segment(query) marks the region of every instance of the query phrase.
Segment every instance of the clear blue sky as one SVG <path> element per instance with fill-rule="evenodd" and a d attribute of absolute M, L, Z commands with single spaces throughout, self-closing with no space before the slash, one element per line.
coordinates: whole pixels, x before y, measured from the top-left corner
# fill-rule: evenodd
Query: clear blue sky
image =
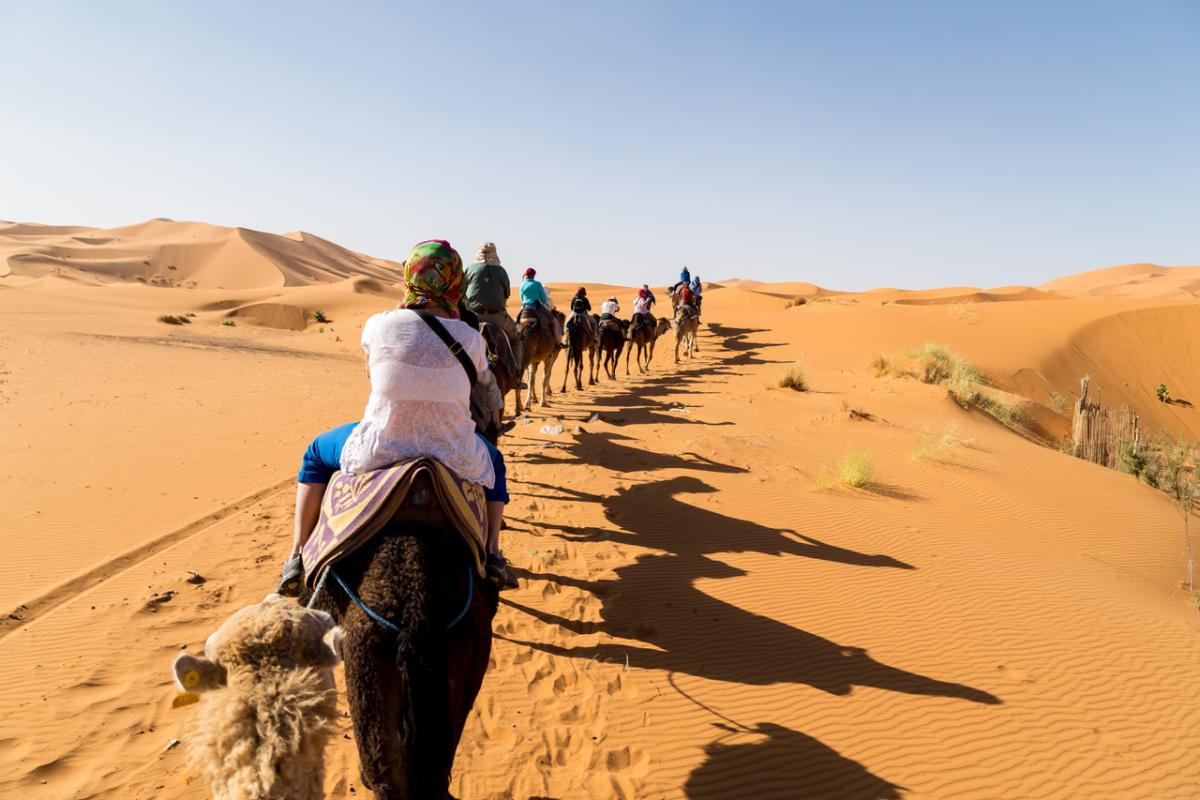
<path fill-rule="evenodd" d="M 283 232 L 302 228 L 371 254 L 398 259 L 420 238 L 448 238 L 469 256 L 480 239 L 493 239 L 510 269 L 535 264 L 547 279 L 662 283 L 686 263 L 707 279 L 809 280 L 835 288 L 1036 283 L 1067 273 L 1124 262 L 1200 263 L 1200 3 L 1195 0 L 984 2 L 519 2 L 56 2 L 0 2 L 0 219 L 111 226 L 162 216 Z"/>

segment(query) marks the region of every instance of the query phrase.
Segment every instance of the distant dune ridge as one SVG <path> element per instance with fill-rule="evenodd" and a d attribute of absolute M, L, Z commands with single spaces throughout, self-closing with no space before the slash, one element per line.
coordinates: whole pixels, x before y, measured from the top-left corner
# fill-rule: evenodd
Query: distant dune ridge
<path fill-rule="evenodd" d="M 0 277 L 35 278 L 54 276 L 89 283 L 140 282 L 155 286 L 231 290 L 288 287 L 330 282 L 363 276 L 389 281 L 395 280 L 398 264 L 360 254 L 304 231 L 280 235 L 200 223 L 155 219 L 140 224 L 110 229 L 13 223 L 0 223 Z"/>

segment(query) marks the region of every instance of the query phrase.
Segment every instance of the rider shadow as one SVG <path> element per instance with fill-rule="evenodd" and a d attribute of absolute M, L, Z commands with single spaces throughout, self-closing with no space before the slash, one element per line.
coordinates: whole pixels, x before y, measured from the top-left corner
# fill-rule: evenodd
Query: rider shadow
<path fill-rule="evenodd" d="M 627 660 L 637 666 L 746 685 L 805 684 L 834 695 L 848 695 L 855 686 L 869 686 L 907 694 L 952 697 L 985 704 L 999 704 L 997 697 L 971 686 L 934 679 L 877 661 L 862 648 L 833 641 L 713 597 L 697 587 L 698 581 L 737 578 L 747 574 L 742 570 L 709 557 L 713 554 L 750 552 L 776 556 L 787 554 L 867 568 L 914 569 L 911 565 L 885 555 L 863 553 L 830 545 L 808 535 L 787 536 L 784 532 L 684 504 L 673 497 L 677 493 L 713 490 L 694 477 L 682 477 L 634 488 L 606 501 L 606 515 L 625 529 L 611 534 L 613 539 L 665 552 L 640 556 L 635 562 L 615 569 L 615 577 L 592 581 L 548 573 L 529 576 L 592 592 L 601 602 L 600 622 L 582 622 L 507 600 L 503 601 L 542 621 L 582 635 L 601 631 L 613 637 L 641 640 L 647 647 L 613 643 L 574 647 L 528 642 L 521 643 L 552 654 L 584 659 Z M 803 583 L 779 586 L 802 603 Z M 591 529 L 580 529 L 579 539 L 604 535 Z"/>
<path fill-rule="evenodd" d="M 714 726 L 727 732 L 705 747 L 705 761 L 692 771 L 683 786 L 685 796 L 691 800 L 721 800 L 735 795 L 763 800 L 902 800 L 904 788 L 874 774 L 861 764 L 842 755 L 813 737 L 777 724 L 765 723 L 742 729 L 721 723 Z M 766 737 L 756 741 L 736 743 L 728 740 L 747 735 Z"/>
<path fill-rule="evenodd" d="M 577 464 L 581 462 L 617 472 L 648 471 L 667 469 L 685 469 L 726 473 L 740 473 L 749 472 L 746 468 L 723 464 L 695 453 L 685 452 L 679 455 L 655 452 L 641 448 L 619 444 L 618 440 L 632 441 L 631 437 L 615 433 L 581 431 L 573 440 L 562 443 L 554 451 L 563 455 L 553 455 L 545 451 L 522 454 L 517 463 L 538 464 Z"/>

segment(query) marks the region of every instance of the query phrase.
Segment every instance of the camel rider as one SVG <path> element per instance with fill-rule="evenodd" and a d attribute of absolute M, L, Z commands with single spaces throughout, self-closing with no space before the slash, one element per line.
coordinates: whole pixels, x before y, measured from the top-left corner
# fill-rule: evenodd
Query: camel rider
<path fill-rule="evenodd" d="M 573 318 L 578 320 L 578 324 L 582 326 L 589 334 L 594 335 L 593 322 L 591 315 L 591 303 L 587 296 L 586 287 L 579 287 L 570 304 L 571 313 L 567 320 L 568 326 Z"/>
<path fill-rule="evenodd" d="M 489 380 L 486 346 L 479 332 L 456 317 L 463 279 L 462 260 L 448 242 L 434 240 L 418 244 L 405 262 L 403 274 L 405 297 L 398 309 L 375 314 L 363 325 L 362 342 L 372 389 L 360 422 L 346 424 L 317 436 L 305 452 L 298 478 L 292 551 L 283 568 L 277 592 L 290 596 L 299 595 L 304 576 L 300 552 L 317 524 L 326 487 L 335 472 L 356 475 L 421 457 L 434 458 L 459 477 L 484 486 L 487 514 L 487 576 L 503 589 L 518 585 L 499 549 L 499 535 L 508 498 L 504 458 L 497 448 L 477 433 L 470 409 L 471 382 L 465 366 L 432 326 L 440 326 L 469 358 L 479 381 Z"/>
<path fill-rule="evenodd" d="M 702 281 L 698 275 L 691 278 L 690 287 L 695 297 L 695 306 L 699 314 L 702 302 Z"/>
<path fill-rule="evenodd" d="M 656 303 L 656 298 L 648 284 L 643 284 L 642 288 L 646 293 L 649 300 L 649 304 L 652 308 Z"/>
<path fill-rule="evenodd" d="M 619 304 L 617 298 L 614 296 L 607 299 L 601 306 L 601 314 L 600 318 L 602 323 L 606 321 L 616 319 L 616 315 L 620 312 Z"/>
<path fill-rule="evenodd" d="M 690 283 L 682 284 L 678 290 L 679 304 L 677 315 L 691 315 L 696 314 L 695 295 L 691 288 Z"/>
<path fill-rule="evenodd" d="M 476 261 L 464 270 L 464 303 L 480 320 L 494 325 L 501 329 L 508 338 L 515 362 L 513 372 L 520 373 L 522 343 L 518 335 L 516 324 L 506 310 L 507 302 L 511 294 L 510 277 L 499 260 L 495 243 L 485 242 L 479 246 L 476 256 Z"/>
<path fill-rule="evenodd" d="M 530 308 L 532 312 L 543 325 L 548 325 L 551 329 L 558 347 L 562 347 L 563 332 L 557 317 L 552 313 L 555 305 L 541 282 L 536 279 L 536 270 L 532 267 L 528 267 L 523 274 L 523 279 L 520 289 L 520 297 L 523 308 Z"/>
<path fill-rule="evenodd" d="M 648 289 L 644 287 L 639 290 L 633 304 L 633 314 L 628 336 L 631 340 L 639 326 L 645 325 L 653 327 L 654 321 L 651 311 L 652 300 Z"/>
<path fill-rule="evenodd" d="M 681 272 L 679 281 L 673 285 L 672 290 L 674 292 L 678 292 L 681 287 L 690 285 L 691 281 L 691 277 L 688 268 L 684 266 Z"/>

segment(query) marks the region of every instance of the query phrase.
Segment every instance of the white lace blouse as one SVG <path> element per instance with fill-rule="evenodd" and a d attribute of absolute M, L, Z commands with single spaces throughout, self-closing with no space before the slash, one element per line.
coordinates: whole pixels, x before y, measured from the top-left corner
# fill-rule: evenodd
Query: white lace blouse
<path fill-rule="evenodd" d="M 401 309 L 379 313 L 369 318 L 363 328 L 362 346 L 367 357 L 371 391 L 361 422 L 345 442 L 340 465 L 345 473 L 356 474 L 425 455 L 436 459 L 463 478 L 491 489 L 496 481 L 488 449 L 476 433 L 469 406 L 470 383 L 460 361 L 415 312 Z M 485 341 L 475 329 L 460 320 L 436 318 L 466 350 L 481 377 L 488 368 Z"/>

